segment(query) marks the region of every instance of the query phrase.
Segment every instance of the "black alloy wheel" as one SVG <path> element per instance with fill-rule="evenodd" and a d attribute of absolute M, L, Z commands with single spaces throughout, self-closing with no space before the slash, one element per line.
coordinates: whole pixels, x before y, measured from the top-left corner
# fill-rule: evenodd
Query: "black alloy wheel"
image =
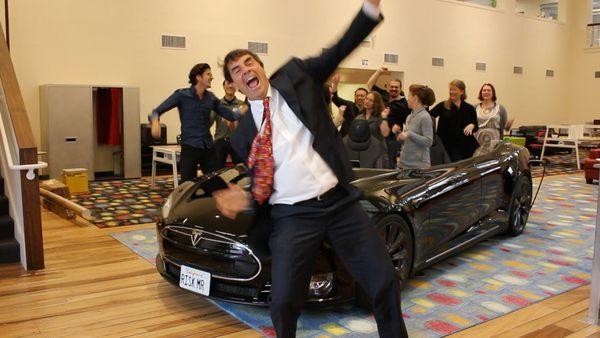
<path fill-rule="evenodd" d="M 386 246 L 386 248 L 398 277 L 401 290 L 406 284 L 410 275 L 413 261 L 414 245 L 409 225 L 402 216 L 392 214 L 381 218 L 376 224 L 377 229 Z"/>
<path fill-rule="evenodd" d="M 526 225 L 531 207 L 532 195 L 532 187 L 530 179 L 525 176 L 521 176 L 517 181 L 516 185 L 510 200 L 509 221 L 507 233 L 513 236 L 517 236 L 522 233 Z"/>

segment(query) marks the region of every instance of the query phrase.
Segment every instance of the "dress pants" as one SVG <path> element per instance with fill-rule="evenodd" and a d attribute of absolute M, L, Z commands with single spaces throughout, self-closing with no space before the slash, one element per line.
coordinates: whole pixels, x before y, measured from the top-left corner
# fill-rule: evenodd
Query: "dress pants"
<path fill-rule="evenodd" d="M 290 205 L 274 204 L 271 211 L 271 217 L 273 228 L 269 240 L 272 258 L 271 315 L 274 328 L 279 338 L 295 337 L 297 322 L 308 293 L 310 280 L 314 269 L 315 261 L 322 243 L 326 238 L 330 241 L 334 250 L 355 280 L 365 291 L 372 306 L 380 337 L 407 337 L 407 331 L 401 314 L 399 285 L 394 269 L 383 242 L 367 215 L 355 197 L 351 198 L 345 193 L 338 193 L 324 201 L 311 201 Z"/>
<path fill-rule="evenodd" d="M 218 169 L 218 167 L 215 153 L 213 148 L 206 149 L 193 147 L 186 145 L 181 145 L 180 165 L 181 169 L 181 181 L 183 182 L 192 180 L 196 178 L 198 165 L 200 165 L 203 174 L 208 174 Z"/>
<path fill-rule="evenodd" d="M 215 141 L 214 149 L 215 151 L 217 164 L 219 169 L 225 167 L 227 156 L 230 155 L 233 163 L 242 163 L 243 161 L 239 159 L 233 148 L 229 139 L 227 138 L 222 138 Z"/>

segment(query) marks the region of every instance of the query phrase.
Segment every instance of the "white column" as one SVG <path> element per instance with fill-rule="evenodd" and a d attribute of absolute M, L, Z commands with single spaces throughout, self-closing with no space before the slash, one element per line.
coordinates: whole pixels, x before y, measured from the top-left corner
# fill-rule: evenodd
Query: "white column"
<path fill-rule="evenodd" d="M 599 325 L 600 321 L 600 182 L 599 184 L 596 217 L 596 225 L 594 245 L 594 250 L 592 274 L 591 292 L 589 306 L 589 322 L 594 325 Z M 600 169 L 600 164 L 595 164 L 594 167 Z"/>

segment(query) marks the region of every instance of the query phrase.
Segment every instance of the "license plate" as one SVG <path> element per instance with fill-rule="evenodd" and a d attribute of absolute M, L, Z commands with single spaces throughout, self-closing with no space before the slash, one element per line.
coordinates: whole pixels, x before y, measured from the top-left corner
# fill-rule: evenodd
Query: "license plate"
<path fill-rule="evenodd" d="M 210 288 L 211 274 L 207 272 L 196 269 L 183 265 L 182 264 L 180 271 L 180 281 L 179 285 L 180 287 L 205 296 L 209 296 Z"/>

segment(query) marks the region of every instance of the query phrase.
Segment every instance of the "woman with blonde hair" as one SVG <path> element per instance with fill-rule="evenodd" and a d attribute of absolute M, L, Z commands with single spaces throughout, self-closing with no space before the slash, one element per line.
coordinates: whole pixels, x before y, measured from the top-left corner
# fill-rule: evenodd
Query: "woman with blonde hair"
<path fill-rule="evenodd" d="M 438 103 L 430 112 L 431 116 L 435 117 L 439 117 L 437 128 L 437 132 L 452 162 L 459 161 L 471 157 L 479 145 L 473 134 L 478 130 L 477 114 L 474 107 L 465 101 L 467 97 L 465 83 L 460 80 L 453 80 L 449 85 L 449 97 L 446 101 Z"/>

